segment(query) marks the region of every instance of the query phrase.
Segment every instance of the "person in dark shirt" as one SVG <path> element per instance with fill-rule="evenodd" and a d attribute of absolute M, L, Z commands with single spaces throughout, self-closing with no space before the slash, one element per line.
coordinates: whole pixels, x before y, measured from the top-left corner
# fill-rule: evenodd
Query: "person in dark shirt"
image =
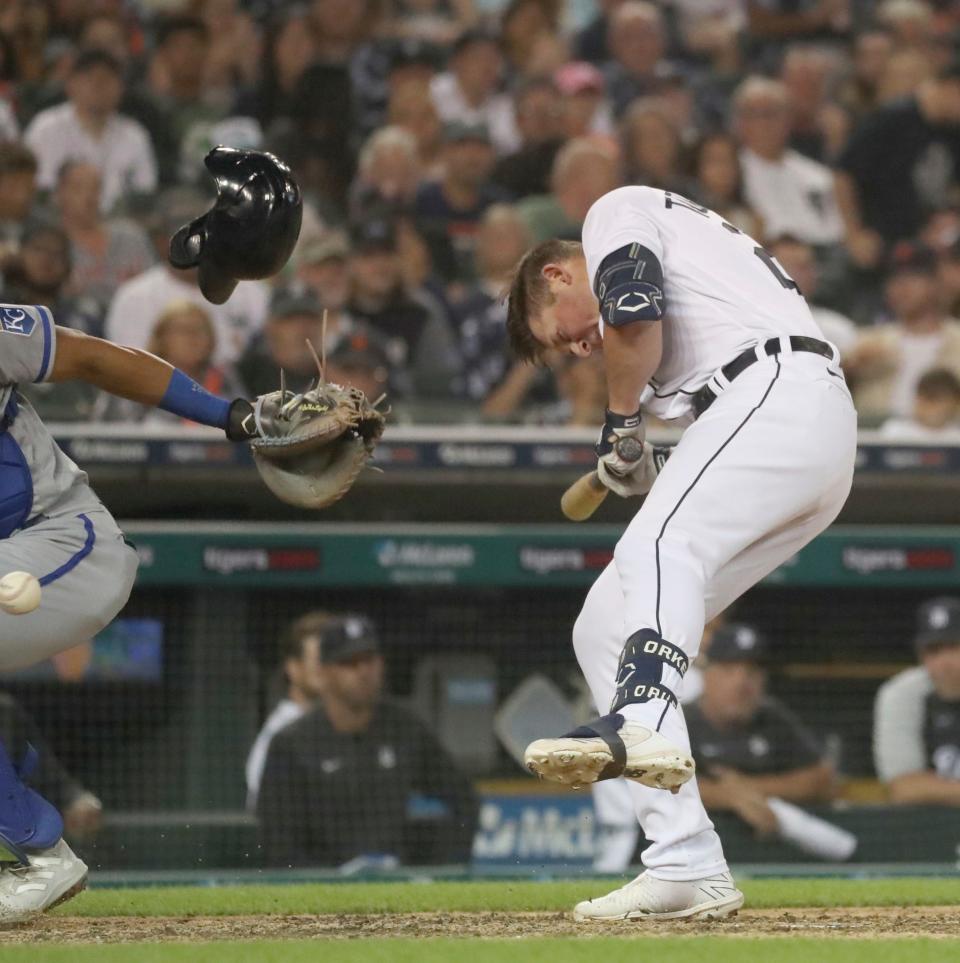
<path fill-rule="evenodd" d="M 563 108 L 559 91 L 549 79 L 540 77 L 523 82 L 514 93 L 516 119 L 522 142 L 518 150 L 500 159 L 493 170 L 492 180 L 514 198 L 546 193 L 549 189 L 549 178 L 555 156 L 564 142 L 563 129 Z"/>
<path fill-rule="evenodd" d="M 872 266 L 880 260 L 883 246 L 917 234 L 928 212 L 945 206 L 960 176 L 960 58 L 933 78 L 922 83 L 912 96 L 886 104 L 865 117 L 854 132 L 838 160 L 837 197 L 845 223 L 847 246 L 853 259 L 862 266 Z"/>
<path fill-rule="evenodd" d="M 321 706 L 274 735 L 268 751 L 257 806 L 263 854 L 268 866 L 339 866 L 361 857 L 392 857 L 400 863 L 445 864 L 468 861 L 477 817 L 477 804 L 472 787 L 426 725 L 411 712 L 382 695 L 384 663 L 375 632 L 350 629 L 351 620 L 344 620 L 341 632 L 324 632 L 319 654 Z"/>
<path fill-rule="evenodd" d="M 417 227 L 427 244 L 438 272 L 446 283 L 471 281 L 475 276 L 474 254 L 480 219 L 487 207 L 505 195 L 489 181 L 495 162 L 495 154 L 485 125 L 453 122 L 443 128 L 442 175 L 440 180 L 423 182 L 418 189 L 414 201 L 414 216 Z"/>
<path fill-rule="evenodd" d="M 767 800 L 771 797 L 798 803 L 820 802 L 831 798 L 835 774 L 812 734 L 782 703 L 766 694 L 768 649 L 764 638 L 748 625 L 730 624 L 718 628 L 711 641 L 701 697 L 684 709 L 697 771 L 698 786 L 707 810 L 731 810 L 764 836 L 777 830 L 777 819 Z"/>
<path fill-rule="evenodd" d="M 887 786 L 891 801 L 897 803 L 960 806 L 960 597 L 940 597 L 924 603 L 917 613 L 918 630 L 914 643 L 920 665 L 897 674 L 879 689 L 875 705 L 874 732 L 874 751 L 877 774 Z"/>

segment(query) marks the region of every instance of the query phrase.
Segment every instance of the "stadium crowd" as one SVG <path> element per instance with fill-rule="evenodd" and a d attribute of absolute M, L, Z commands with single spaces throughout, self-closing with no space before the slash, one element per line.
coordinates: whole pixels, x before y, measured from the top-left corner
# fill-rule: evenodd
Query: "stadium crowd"
<path fill-rule="evenodd" d="M 623 183 L 665 188 L 716 210 L 766 246 L 812 304 L 826 335 L 840 348 L 864 424 L 897 436 L 960 437 L 960 9 L 952 0 L 418 0 L 3 0 L 0 4 L 0 239 L 4 302 L 47 303 L 61 323 L 155 351 L 214 391 L 256 393 L 276 386 L 282 366 L 293 381 L 309 379 L 315 368 L 304 339 L 319 340 L 322 314 L 327 311 L 327 350 L 338 377 L 390 395 L 400 418 L 597 424 L 605 395 L 598 367 L 559 359 L 545 369 L 512 364 L 506 352 L 501 290 L 525 247 L 550 235 L 578 239 L 585 212 L 599 196 Z M 171 233 L 207 206 L 212 189 L 202 158 L 215 143 L 272 150 L 292 166 L 305 196 L 304 228 L 290 265 L 272 284 L 245 281 L 222 307 L 204 302 L 192 272 L 173 269 L 164 256 Z M 50 420 L 170 419 L 76 390 L 37 390 L 33 400 Z"/>

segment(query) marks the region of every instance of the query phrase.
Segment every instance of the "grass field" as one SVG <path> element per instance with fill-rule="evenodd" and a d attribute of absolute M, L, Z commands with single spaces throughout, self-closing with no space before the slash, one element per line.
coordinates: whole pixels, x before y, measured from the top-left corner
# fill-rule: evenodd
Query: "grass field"
<path fill-rule="evenodd" d="M 699 923 L 583 925 L 572 922 L 568 911 L 578 899 L 610 890 L 610 881 L 544 882 L 508 881 L 414 883 L 362 883 L 138 889 L 98 889 L 86 893 L 30 926 L 0 932 L 0 959 L 5 963 L 294 963 L 310 960 L 388 963 L 479 963 L 513 961 L 553 963 L 640 960 L 669 951 L 668 963 L 739 963 L 756 960 L 790 963 L 888 963 L 943 963 L 960 959 L 960 878 L 744 880 L 747 907 L 734 919 L 712 924 Z"/>

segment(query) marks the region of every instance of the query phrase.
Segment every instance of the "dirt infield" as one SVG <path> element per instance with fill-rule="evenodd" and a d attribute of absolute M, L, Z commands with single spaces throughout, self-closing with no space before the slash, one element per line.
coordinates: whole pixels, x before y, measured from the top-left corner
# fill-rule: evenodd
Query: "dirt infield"
<path fill-rule="evenodd" d="M 49 915 L 31 925 L 0 932 L 0 948 L 5 944 L 174 942 L 195 943 L 235 940 L 398 937 L 415 938 L 443 937 L 484 938 L 631 936 L 705 935 L 750 937 L 763 936 L 798 936 L 855 938 L 902 937 L 960 937 L 957 906 L 904 908 L 806 908 L 743 911 L 736 917 L 720 922 L 578 924 L 564 913 L 402 913 L 380 914 L 226 916 L 214 917 L 115 917 L 93 918 Z"/>

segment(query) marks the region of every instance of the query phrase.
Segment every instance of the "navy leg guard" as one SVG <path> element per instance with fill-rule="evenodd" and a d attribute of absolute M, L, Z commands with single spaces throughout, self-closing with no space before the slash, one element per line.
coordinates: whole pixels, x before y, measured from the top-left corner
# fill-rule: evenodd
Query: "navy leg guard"
<path fill-rule="evenodd" d="M 626 765 L 627 757 L 626 747 L 619 734 L 619 730 L 625 721 L 623 716 L 618 714 L 611 714 L 593 720 L 564 735 L 565 737 L 578 738 L 600 737 L 610 749 L 613 759 L 597 776 L 596 781 L 615 778 L 622 774 Z"/>
<path fill-rule="evenodd" d="M 22 779 L 34 769 L 38 757 L 35 749 L 30 745 L 20 767 L 14 766 L 1 740 L 0 742 L 0 862 L 16 862 L 28 864 L 30 852 L 38 852 L 52 847 L 61 839 L 63 832 L 63 821 L 56 808 L 36 792 L 25 785 Z"/>
<path fill-rule="evenodd" d="M 667 641 L 652 629 L 643 629 L 630 636 L 623 649 L 618 670 L 616 691 L 610 711 L 615 713 L 628 704 L 660 700 L 675 708 L 678 704 L 677 696 L 662 682 L 664 669 L 669 666 L 683 678 L 690 661 L 680 648 Z"/>

